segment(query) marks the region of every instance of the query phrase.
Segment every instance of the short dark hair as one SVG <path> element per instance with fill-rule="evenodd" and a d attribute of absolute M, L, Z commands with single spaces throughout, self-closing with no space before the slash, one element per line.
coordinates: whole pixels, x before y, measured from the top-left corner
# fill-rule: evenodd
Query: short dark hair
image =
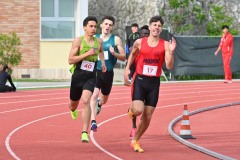
<path fill-rule="evenodd" d="M 151 23 L 160 21 L 160 22 L 163 26 L 164 22 L 161 16 L 155 16 L 151 18 L 149 22 L 150 25 Z"/>
<path fill-rule="evenodd" d="M 227 25 L 223 25 L 222 27 L 222 31 L 224 29 L 229 29 L 229 26 Z"/>
<path fill-rule="evenodd" d="M 114 26 L 115 22 L 115 18 L 112 16 L 105 16 L 102 18 L 102 22 L 107 19 L 108 20 L 112 21 Z"/>
<path fill-rule="evenodd" d="M 130 26 L 133 27 L 138 27 L 140 26 L 136 23 L 134 23 Z"/>
<path fill-rule="evenodd" d="M 145 25 L 141 27 L 140 30 L 147 29 L 145 30 L 149 30 L 149 26 L 147 25 Z"/>
<path fill-rule="evenodd" d="M 4 71 L 9 68 L 8 65 L 4 64 L 3 67 L 3 71 Z"/>
<path fill-rule="evenodd" d="M 87 26 L 88 22 L 91 21 L 96 21 L 94 22 L 98 23 L 98 21 L 96 17 L 94 16 L 89 16 L 85 18 L 83 22 L 83 26 Z"/>

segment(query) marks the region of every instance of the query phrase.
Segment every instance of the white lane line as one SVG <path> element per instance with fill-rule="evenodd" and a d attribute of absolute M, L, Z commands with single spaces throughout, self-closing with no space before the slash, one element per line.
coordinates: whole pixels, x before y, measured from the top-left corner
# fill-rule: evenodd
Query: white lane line
<path fill-rule="evenodd" d="M 16 109 L 12 110 L 9 110 L 0 112 L 0 114 L 8 113 L 13 112 L 25 110 L 39 108 L 51 106 L 62 105 L 67 105 L 67 103 L 58 103 L 60 104 L 56 104 L 42 105 L 29 107 Z M 225 96 L 226 94 L 214 94 L 210 95 L 206 95 L 190 96 L 183 97 L 169 98 L 162 98 L 160 97 L 161 95 L 158 97 L 162 99 L 160 100 L 161 102 L 164 101 L 173 100 L 182 99 L 191 98 L 195 98 L 199 97 L 200 98 L 205 97 L 220 96 Z M 130 97 L 122 97 L 120 98 L 111 98 L 111 100 L 120 99 L 126 99 Z M 231 93 L 229 94 L 227 95 L 239 95 L 240 93 Z"/>
<path fill-rule="evenodd" d="M 93 143 L 95 146 L 106 154 L 110 156 L 115 159 L 119 160 L 123 160 L 119 157 L 118 157 L 105 149 L 99 145 L 96 141 L 94 137 L 94 133 L 92 130 L 90 133 L 90 138 Z M 105 123 L 106 123 L 113 120 L 127 115 L 126 113 L 118 116 L 116 116 L 114 117 L 104 121 L 98 124 L 98 128 L 99 127 Z"/>
<path fill-rule="evenodd" d="M 68 103 L 58 103 L 60 104 L 55 104 L 45 105 L 35 106 L 31 107 L 23 108 L 12 110 L 4 111 L 0 112 L 0 114 L 8 113 L 13 112 L 25 110 L 31 109 L 40 108 L 51 106 L 66 105 L 66 107 Z M 115 104 L 114 106 L 124 105 L 126 104 L 130 104 L 130 102 L 128 103 Z M 110 107 L 114 105 L 105 105 L 107 106 L 103 106 L 103 108 L 108 107 Z"/>
<path fill-rule="evenodd" d="M 8 151 L 13 157 L 14 158 L 18 160 L 20 160 L 20 159 L 14 152 L 11 148 L 10 145 L 10 140 L 14 133 L 15 133 L 19 130 L 22 129 L 22 128 L 34 123 L 47 119 L 63 115 L 68 113 L 70 112 L 65 112 L 63 113 L 57 114 L 41 118 L 30 122 L 20 126 L 15 129 L 8 134 L 7 138 L 5 140 L 5 144 L 6 148 Z M 177 104 L 168 105 L 161 107 L 155 107 L 158 108 L 165 108 L 177 106 L 187 104 L 191 104 L 198 103 L 202 102 L 202 103 L 206 102 L 215 101 L 219 100 L 220 101 L 229 99 L 240 98 L 240 97 L 236 97 L 232 98 L 218 99 L 202 101 L 189 102 Z M 115 105 L 103 106 L 105 109 L 105 107 L 109 107 L 118 105 L 120 104 L 113 104 Z M 119 105 L 127 104 L 131 104 L 129 103 L 124 103 L 122 104 Z M 108 119 L 107 121 L 112 121 Z M 105 152 L 105 153 L 109 155 L 109 154 Z M 104 121 L 105 122 L 106 124 L 106 121 Z M 99 146 L 101 147 L 100 144 Z M 99 149 L 101 150 L 100 147 Z M 80 111 L 82 111 L 81 109 Z M 120 157 L 119 159 L 121 159 Z"/>
<path fill-rule="evenodd" d="M 26 110 L 39 108 L 48 107 L 62 105 L 60 106 L 65 105 L 67 106 L 67 103 L 57 103 L 59 104 L 54 104 L 44 105 L 34 106 L 30 107 L 22 108 L 11 110 L 4 111 L 0 112 L 0 114 L 8 113 L 13 112 Z"/>
<path fill-rule="evenodd" d="M 0 103 L 1 104 L 7 104 L 20 103 L 32 102 L 41 101 L 47 101 L 61 99 L 61 100 L 64 99 L 70 98 L 68 97 L 59 97 L 57 98 L 52 98 L 48 99 L 50 98 L 46 99 L 36 99 L 32 100 L 22 101 L 8 102 Z"/>
<path fill-rule="evenodd" d="M 161 93 L 165 91 L 161 91 L 161 88 L 160 91 L 160 95 L 164 96 L 165 95 L 180 95 L 184 94 L 184 95 L 188 94 L 199 93 L 206 93 L 219 92 L 223 92 L 228 91 L 226 92 L 232 91 L 236 91 L 240 90 L 240 89 L 230 89 L 228 88 L 224 90 L 216 90 L 200 91 L 187 92 L 175 93 L 175 92 L 167 94 L 163 93 Z M 21 101 L 7 102 L 0 103 L 0 105 L 3 104 L 7 104 L 20 103 L 33 102 L 40 101 L 44 101 L 56 99 L 68 98 L 70 97 L 61 97 L 59 98 L 42 99 L 37 99 L 25 101 Z M 124 93 L 126 92 L 122 93 L 112 93 L 111 96 L 118 95 L 120 95 L 128 93 L 129 92 Z"/>
<path fill-rule="evenodd" d="M 227 156 L 213 151 L 206 148 L 200 146 L 182 138 L 174 132 L 173 128 L 177 122 L 179 122 L 182 118 L 182 114 L 171 121 L 168 126 L 168 131 L 171 136 L 178 141 L 183 144 L 200 152 L 202 152 L 206 154 L 214 157 L 219 159 L 230 160 L 235 160 L 234 158 L 230 157 Z M 204 108 L 198 109 L 189 113 L 189 117 L 190 116 L 201 113 L 208 111 L 211 111 L 215 109 L 218 109 L 226 107 L 232 107 L 240 104 L 240 102 L 236 102 L 232 103 L 224 104 L 213 106 L 212 106 Z"/>
<path fill-rule="evenodd" d="M 161 90 L 166 91 L 164 90 L 169 91 L 175 91 L 180 90 L 178 91 L 185 90 L 189 90 L 192 89 L 190 90 L 206 89 L 204 88 L 199 86 L 206 86 L 206 88 L 210 88 L 209 87 L 208 85 L 200 85 L 196 86 L 199 88 L 192 88 L 188 86 L 190 85 L 186 85 L 184 86 L 177 86 L 173 87 L 175 86 L 167 87 L 165 86 L 160 89 Z M 68 94 L 68 92 L 66 93 L 62 93 L 56 92 L 58 93 L 42 94 L 29 95 L 17 96 L 11 96 L 13 95 L 6 97 L 1 96 L 0 99 L 5 98 L 13 98 L 28 97 L 34 97 L 40 95 L 47 95 L 62 94 Z M 129 91 L 129 87 L 127 87 L 123 89 L 122 88 L 120 89 L 114 89 L 114 91 Z M 226 86 L 216 87 L 212 87 L 211 85 L 211 89 L 215 88 L 219 89 L 222 88 L 226 88 Z M 236 86 L 232 86 L 233 85 L 229 86 L 227 86 L 228 88 L 227 87 L 228 91 L 230 87 L 232 88 L 236 88 Z M 122 93 L 112 93 L 113 95 L 116 94 L 116 95 L 119 94 L 124 94 Z M 58 90 L 49 90 L 52 91 L 60 91 Z M 181 88 L 182 89 L 177 89 L 177 88 Z M 70 89 L 66 90 L 67 91 Z M 37 90 L 36 92 L 38 92 Z"/>
<path fill-rule="evenodd" d="M 13 151 L 10 146 L 10 140 L 13 134 L 22 128 L 34 123 L 47 119 L 58 116 L 63 115 L 68 113 L 69 115 L 69 112 L 65 112 L 63 113 L 57 114 L 41 118 L 30 122 L 20 126 L 19 127 L 14 129 L 14 130 L 10 132 L 5 140 L 5 144 L 6 148 L 10 154 L 11 154 L 13 158 L 17 160 L 21 160 Z"/>
<path fill-rule="evenodd" d="M 67 91 L 68 92 L 63 92 L 59 93 L 59 90 L 54 90 L 54 93 L 50 93 L 40 94 L 42 93 L 38 94 L 36 94 L 32 95 L 34 94 L 28 95 L 20 95 L 16 96 L 12 94 L 11 95 L 10 97 L 9 95 L 5 97 L 1 96 L 0 99 L 14 98 L 18 98 L 25 97 L 23 98 L 28 97 L 34 97 L 39 96 L 52 95 L 67 94 L 69 94 L 69 89 L 65 91 Z M 114 88 L 114 91 L 126 91 L 124 90 L 129 91 L 128 87 L 127 89 L 117 89 L 115 90 Z"/>
<path fill-rule="evenodd" d="M 52 95 L 56 95 L 65 94 L 65 95 L 70 93 L 64 93 L 66 92 L 61 93 L 63 92 L 59 93 L 60 92 L 56 93 L 52 93 L 46 94 L 41 94 L 27 95 L 14 96 L 4 97 L 0 97 L 0 99 L 8 99 L 12 98 L 10 99 L 16 98 L 20 98 L 25 97 L 23 98 L 30 97 L 44 96 Z"/>
<path fill-rule="evenodd" d="M 91 130 L 90 135 L 91 140 L 97 148 L 107 154 L 113 158 L 118 159 L 116 160 L 120 160 L 122 158 L 118 157 L 112 153 L 103 148 L 102 146 L 98 144 L 94 137 L 94 134 Z M 165 108 L 174 107 L 175 105 L 175 107 L 180 105 L 189 104 L 198 103 L 202 102 L 203 104 L 203 102 L 216 101 L 217 99 L 214 99 L 216 100 L 203 101 L 199 101 L 188 103 L 182 103 L 178 104 L 168 105 L 161 107 L 156 107 L 156 109 Z M 106 120 L 98 124 L 99 127 L 104 124 L 111 121 L 116 119 L 127 115 L 128 114 L 121 114 L 123 115 L 116 116 Z M 226 100 L 224 99 L 219 99 L 217 100 Z M 229 99 L 234 99 L 232 98 L 226 98 Z M 239 98 L 238 96 L 237 98 Z"/>

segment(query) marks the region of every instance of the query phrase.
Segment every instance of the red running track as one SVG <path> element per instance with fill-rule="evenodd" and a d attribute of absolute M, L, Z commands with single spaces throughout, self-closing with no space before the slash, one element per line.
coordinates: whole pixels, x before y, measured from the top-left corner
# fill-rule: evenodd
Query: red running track
<path fill-rule="evenodd" d="M 69 93 L 69 89 L 51 89 L 20 91 L 13 93 L 0 94 L 0 160 L 19 159 L 32 159 L 36 160 L 41 159 L 89 159 L 93 160 L 124 159 L 136 159 L 140 160 L 153 159 L 169 159 L 173 160 L 190 159 L 214 159 L 214 158 L 189 148 L 183 145 L 171 138 L 167 131 L 168 125 L 172 119 L 182 114 L 183 105 L 187 104 L 190 111 L 215 105 L 239 101 L 240 99 L 240 83 L 226 84 L 218 82 L 206 83 L 187 83 L 165 84 L 161 84 L 160 99 L 158 105 L 153 117 L 150 127 L 140 141 L 142 146 L 145 150 L 144 154 L 136 153 L 129 145 L 130 141 L 129 134 L 131 127 L 131 122 L 126 114 L 128 108 L 130 104 L 130 88 L 123 86 L 114 86 L 108 103 L 102 110 L 101 114 L 96 118 L 99 123 L 104 122 L 93 136 L 96 142 L 105 152 L 96 147 L 92 141 L 88 144 L 84 144 L 80 142 L 81 128 L 81 117 L 75 121 L 72 120 L 67 106 Z M 239 145 L 240 139 L 240 127 L 238 127 L 240 108 L 239 106 L 235 106 L 203 113 L 190 117 L 192 132 L 197 139 L 193 142 L 206 148 L 233 158 L 240 159 Z M 114 158 L 104 152 L 111 153 Z M 82 110 L 80 105 L 79 110 Z"/>

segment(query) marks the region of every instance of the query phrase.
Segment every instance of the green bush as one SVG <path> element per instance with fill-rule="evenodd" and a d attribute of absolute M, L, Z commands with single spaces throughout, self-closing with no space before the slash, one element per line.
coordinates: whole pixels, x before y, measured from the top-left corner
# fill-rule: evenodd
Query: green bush
<path fill-rule="evenodd" d="M 220 28 L 224 25 L 226 25 L 230 26 L 230 33 L 234 34 L 232 35 L 237 35 L 239 33 L 238 29 L 233 27 L 234 22 L 233 18 L 227 15 L 222 6 L 214 5 L 212 5 L 211 4 L 209 13 L 210 13 L 211 20 L 208 21 L 207 28 L 207 32 L 209 36 L 214 36 L 221 35 L 222 32 L 221 31 L 222 29 Z"/>
<path fill-rule="evenodd" d="M 190 34 L 194 31 L 198 30 L 202 31 L 199 33 L 206 35 L 213 36 L 217 36 L 221 34 L 221 27 L 224 25 L 228 25 L 230 28 L 230 34 L 231 32 L 234 36 L 235 35 L 239 34 L 239 30 L 237 24 L 232 16 L 225 14 L 227 13 L 224 8 L 225 7 L 214 4 L 210 5 L 206 7 L 198 3 L 193 3 L 197 1 L 193 0 L 169 0 L 169 5 L 172 10 L 172 12 L 169 16 L 169 23 L 171 24 L 172 28 L 172 33 L 174 34 L 178 34 L 182 35 L 186 34 Z M 162 16 L 165 15 L 164 9 L 164 7 L 160 13 Z M 193 5 L 193 7 L 190 6 L 191 2 Z"/>
<path fill-rule="evenodd" d="M 7 34 L 0 33 L 0 64 L 6 64 L 12 66 L 16 66 L 20 63 L 22 55 L 21 57 L 21 53 L 22 54 L 19 49 L 19 47 L 21 44 L 20 38 L 19 38 L 15 32 L 11 32 L 13 33 Z"/>

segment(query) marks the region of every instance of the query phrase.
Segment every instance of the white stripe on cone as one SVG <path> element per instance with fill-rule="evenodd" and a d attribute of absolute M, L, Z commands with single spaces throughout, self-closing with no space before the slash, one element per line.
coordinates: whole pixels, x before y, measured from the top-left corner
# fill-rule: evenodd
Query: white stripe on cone
<path fill-rule="evenodd" d="M 183 113 L 183 115 L 188 115 L 188 110 L 184 110 Z"/>
<path fill-rule="evenodd" d="M 190 125 L 190 124 L 189 120 L 182 120 L 181 125 Z"/>
<path fill-rule="evenodd" d="M 180 135 L 191 135 L 191 133 L 192 135 L 191 130 L 180 130 Z"/>

